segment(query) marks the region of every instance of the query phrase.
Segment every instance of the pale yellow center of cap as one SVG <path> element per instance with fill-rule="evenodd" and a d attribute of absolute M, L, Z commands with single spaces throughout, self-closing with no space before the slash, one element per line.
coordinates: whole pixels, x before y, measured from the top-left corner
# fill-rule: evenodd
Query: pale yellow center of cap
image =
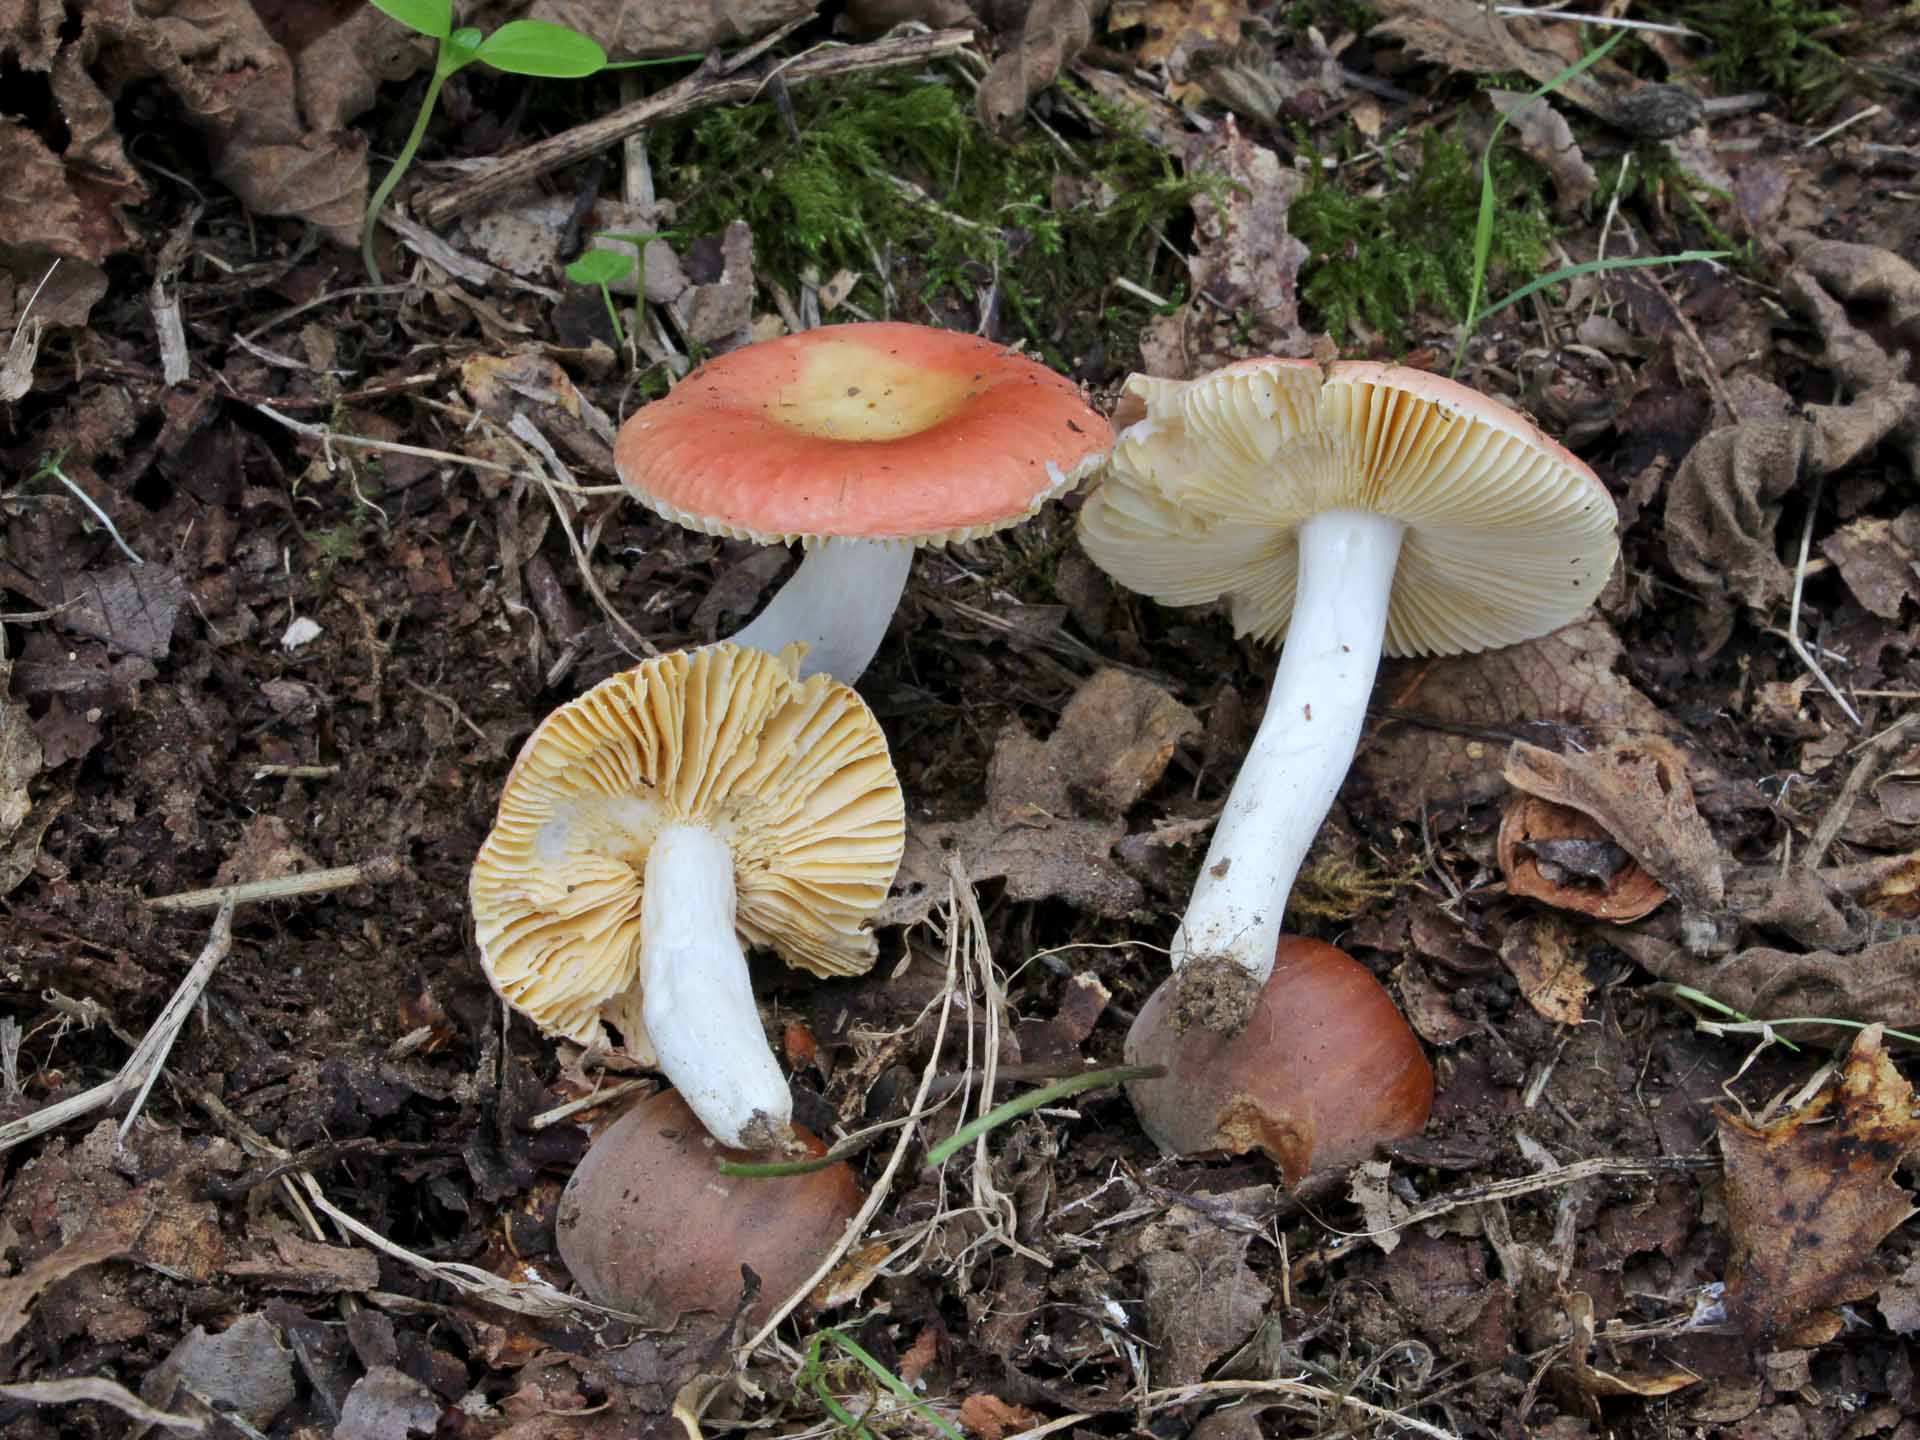
<path fill-rule="evenodd" d="M 917 370 L 900 357 L 875 352 L 869 345 L 823 340 L 810 346 L 801 362 L 798 378 L 764 402 L 768 418 L 795 432 L 815 437 L 853 442 L 882 442 L 916 434 L 939 424 L 961 408 L 973 392 L 969 383 L 952 375 Z"/>

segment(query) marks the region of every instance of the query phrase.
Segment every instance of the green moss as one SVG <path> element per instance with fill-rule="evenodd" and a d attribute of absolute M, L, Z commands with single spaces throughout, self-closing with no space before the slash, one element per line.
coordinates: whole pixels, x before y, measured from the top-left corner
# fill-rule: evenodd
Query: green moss
<path fill-rule="evenodd" d="M 1464 318 L 1473 270 L 1473 241 L 1481 191 L 1477 155 L 1451 136 L 1429 132 L 1420 144 L 1417 168 L 1402 181 L 1390 181 L 1381 194 L 1360 195 L 1346 189 L 1338 173 L 1325 173 L 1315 160 L 1315 180 L 1291 209 L 1290 227 L 1312 252 L 1301 278 L 1300 294 L 1334 338 L 1343 340 L 1357 322 L 1397 344 L 1405 339 L 1407 321 L 1420 307 L 1436 307 L 1457 321 Z M 1534 167 L 1515 152 L 1500 146 L 1494 155 L 1493 178 L 1499 207 L 1491 257 L 1489 293 L 1493 298 L 1532 275 L 1548 256 L 1552 230 Z"/>
<path fill-rule="evenodd" d="M 918 319 L 950 299 L 972 302 L 997 281 L 1009 325 L 1057 362 L 1102 342 L 1124 355 L 1148 308 L 1111 285 L 1115 274 L 1145 283 L 1149 226 L 1184 216 L 1197 184 L 1181 176 L 1173 163 L 1088 95 L 1076 97 L 1102 121 L 1101 134 L 1071 142 L 1074 163 L 1042 135 L 1003 145 L 985 132 L 960 94 L 948 83 L 894 78 L 845 82 L 793 92 L 793 131 L 772 103 L 717 110 L 668 134 L 661 187 L 682 206 L 677 228 L 699 234 L 743 218 L 754 231 L 758 268 L 789 286 L 809 266 L 826 275 L 844 266 L 864 273 L 851 299 L 876 316 L 888 303 L 876 275 L 878 257 L 889 257 L 898 316 Z M 1072 194 L 1057 206 L 1055 181 L 1065 179 Z"/>
<path fill-rule="evenodd" d="M 1727 92 L 1767 90 L 1787 98 L 1803 110 L 1815 109 L 1831 100 L 1849 81 L 1855 69 L 1834 48 L 1813 36 L 1823 29 L 1859 19 L 1853 9 L 1821 4 L 1816 0 L 1699 0 L 1676 7 L 1673 18 L 1700 32 L 1710 42 L 1703 50 L 1702 68 Z"/>

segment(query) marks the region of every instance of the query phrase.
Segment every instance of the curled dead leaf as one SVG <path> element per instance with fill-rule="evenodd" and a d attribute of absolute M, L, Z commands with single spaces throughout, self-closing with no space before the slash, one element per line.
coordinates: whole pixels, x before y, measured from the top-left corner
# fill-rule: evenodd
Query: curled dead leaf
<path fill-rule="evenodd" d="M 1617 923 L 1632 922 L 1654 911 L 1671 893 L 1618 845 L 1598 821 L 1569 806 L 1555 804 L 1521 792 L 1514 795 L 1507 806 L 1498 835 L 1498 859 L 1509 893 Z"/>
<path fill-rule="evenodd" d="M 1623 651 L 1618 638 L 1604 621 L 1589 618 L 1532 641 L 1483 654 L 1432 660 L 1387 661 L 1377 691 L 1380 706 L 1394 723 L 1383 725 L 1362 748 L 1354 765 L 1372 803 L 1399 820 L 1417 820 L 1422 811 L 1489 802 L 1501 794 L 1505 736 L 1591 733 L 1657 733 L 1667 726 L 1660 710 L 1613 670 Z"/>
<path fill-rule="evenodd" d="M 1535 797 L 1585 814 L 1658 884 L 1678 896 L 1691 911 L 1714 911 L 1724 902 L 1725 886 L 1719 847 L 1695 805 L 1684 756 L 1670 741 L 1651 735 L 1617 739 L 1580 754 L 1559 754 L 1519 741 L 1509 749 L 1504 775 L 1515 787 Z M 1503 842 L 1502 866 L 1508 868 Z"/>
<path fill-rule="evenodd" d="M 976 102 L 982 121 L 997 134 L 1008 137 L 1019 129 L 1030 99 L 1056 82 L 1060 74 L 1091 42 L 1093 22 L 1106 8 L 1106 0 L 1034 0 L 1027 10 L 1019 39 L 1002 53 L 980 86 Z"/>
<path fill-rule="evenodd" d="M 1600 1370 L 1593 1365 L 1589 1353 L 1594 1348 L 1596 1339 L 1593 1302 L 1585 1292 L 1576 1291 L 1569 1297 L 1568 1309 L 1573 1331 L 1567 1351 L 1568 1363 L 1575 1382 L 1598 1415 L 1598 1399 L 1623 1396 L 1654 1397 L 1670 1394 L 1704 1381 L 1705 1377 L 1683 1370 L 1672 1370 L 1659 1373 L 1630 1373 Z"/>

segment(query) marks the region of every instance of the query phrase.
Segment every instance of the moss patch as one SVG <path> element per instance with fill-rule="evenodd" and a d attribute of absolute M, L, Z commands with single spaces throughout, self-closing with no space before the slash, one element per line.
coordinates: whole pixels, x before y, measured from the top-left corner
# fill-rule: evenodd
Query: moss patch
<path fill-rule="evenodd" d="M 758 267 L 789 286 L 809 266 L 826 275 L 844 266 L 864 273 L 851 299 L 877 316 L 887 304 L 876 274 L 881 256 L 890 262 L 898 318 L 924 318 L 949 304 L 972 307 L 997 282 L 1008 333 L 1021 334 L 1058 365 L 1104 343 L 1112 360 L 1126 362 L 1149 306 L 1110 285 L 1115 274 L 1145 283 L 1152 224 L 1183 219 L 1196 186 L 1124 121 L 1085 95 L 1077 97 L 1103 124 L 1100 132 L 1071 141 L 1072 160 L 1043 135 L 1004 145 L 986 133 L 951 85 L 894 78 L 811 88 L 792 94 L 792 130 L 772 102 L 719 110 L 667 133 L 661 191 L 680 202 L 680 229 L 707 232 L 744 218 L 754 231 Z"/>
<path fill-rule="evenodd" d="M 1416 168 L 1376 194 L 1355 194 L 1315 164 L 1313 182 L 1292 208 L 1290 226 L 1312 253 L 1299 286 L 1301 295 L 1336 340 L 1345 340 L 1358 323 L 1397 344 L 1405 340 L 1407 320 L 1419 309 L 1434 306 L 1456 321 L 1464 319 L 1473 270 L 1473 240 L 1480 196 L 1477 154 L 1453 137 L 1430 131 L 1420 142 Z M 1502 146 L 1494 152 L 1493 177 L 1499 207 L 1490 265 L 1490 297 L 1495 299 L 1509 287 L 1502 277 L 1530 278 L 1547 256 L 1552 227 L 1541 193 L 1539 172 L 1524 158 Z"/>

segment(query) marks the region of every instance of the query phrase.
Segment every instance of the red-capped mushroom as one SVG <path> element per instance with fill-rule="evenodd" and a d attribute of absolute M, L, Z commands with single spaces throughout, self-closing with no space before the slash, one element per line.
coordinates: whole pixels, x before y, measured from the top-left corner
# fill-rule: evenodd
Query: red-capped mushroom
<path fill-rule="evenodd" d="M 810 648 L 801 675 L 823 672 L 851 683 L 875 654 L 904 587 L 914 547 L 975 538 L 1017 523 L 1074 486 L 1106 457 L 1112 429 L 1068 380 L 1025 356 L 975 336 L 909 323 L 835 325 L 745 347 L 705 364 L 625 422 L 616 443 L 616 466 L 624 482 L 647 506 L 689 528 L 767 543 L 803 542 L 808 551 L 800 568 L 757 618 L 731 639 L 775 653 L 798 640 Z"/>

